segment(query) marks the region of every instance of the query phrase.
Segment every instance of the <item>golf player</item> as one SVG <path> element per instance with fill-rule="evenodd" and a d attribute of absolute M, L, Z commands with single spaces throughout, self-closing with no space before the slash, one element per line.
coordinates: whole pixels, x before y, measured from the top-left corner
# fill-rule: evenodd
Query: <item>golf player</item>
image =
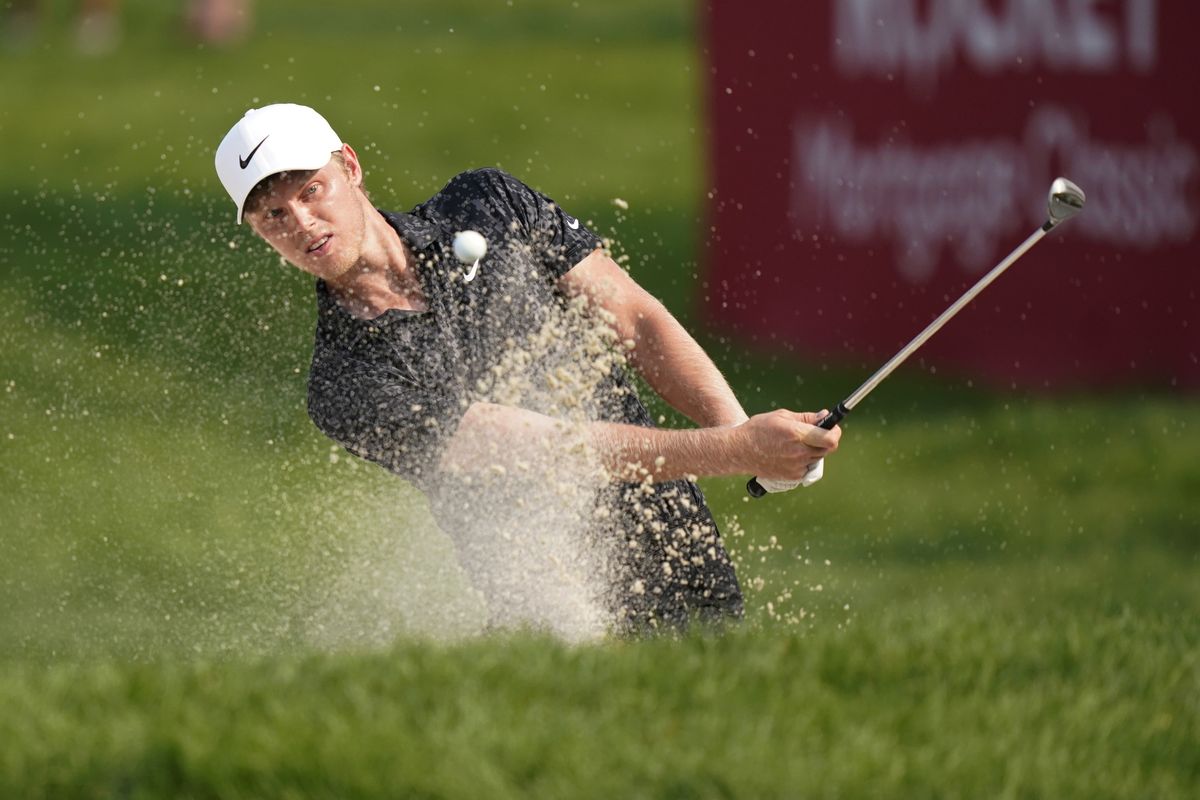
<path fill-rule="evenodd" d="M 483 543 L 490 532 L 532 522 L 548 510 L 569 510 L 603 558 L 596 563 L 605 588 L 598 602 L 613 630 L 635 630 L 741 617 L 744 603 L 733 566 L 695 477 L 755 474 L 770 492 L 793 488 L 838 445 L 841 432 L 814 427 L 821 414 L 778 410 L 749 418 L 712 361 L 667 310 L 607 254 L 601 240 L 556 203 L 501 170 L 486 168 L 457 174 L 443 189 L 408 212 L 377 211 L 365 191 L 363 168 L 353 148 L 312 108 L 281 103 L 247 111 L 216 149 L 216 171 L 236 206 L 236 217 L 294 266 L 316 277 L 317 322 L 308 393 L 309 414 L 318 428 L 346 449 L 407 479 L 427 495 L 435 521 L 447 532 L 497 620 L 513 585 L 471 565 L 504 557 L 503 542 Z M 627 366 L 697 428 L 659 429 L 638 397 Z M 536 551 L 513 555 L 515 580 L 536 597 L 544 571 Z M 487 242 L 486 254 L 470 264 L 454 256 L 454 234 L 474 230 Z M 588 485 L 585 499 L 571 488 Z"/>

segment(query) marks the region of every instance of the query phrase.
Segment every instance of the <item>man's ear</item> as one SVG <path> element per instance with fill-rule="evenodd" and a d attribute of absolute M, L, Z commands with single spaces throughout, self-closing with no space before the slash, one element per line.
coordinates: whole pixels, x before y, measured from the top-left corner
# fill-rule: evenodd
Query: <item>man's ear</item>
<path fill-rule="evenodd" d="M 342 155 L 343 163 L 346 169 L 351 185 L 357 187 L 361 187 L 363 183 L 363 174 L 362 169 L 354 149 L 348 144 L 344 143 L 340 151 Z"/>

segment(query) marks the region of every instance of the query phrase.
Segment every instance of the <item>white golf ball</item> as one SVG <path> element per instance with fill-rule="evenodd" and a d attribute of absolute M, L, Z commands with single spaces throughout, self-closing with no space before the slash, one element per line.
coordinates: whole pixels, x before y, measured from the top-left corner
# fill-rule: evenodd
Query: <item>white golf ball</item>
<path fill-rule="evenodd" d="M 487 242 L 481 234 L 472 230 L 467 230 L 456 233 L 453 240 L 453 248 L 455 256 L 462 264 L 473 264 L 484 257 L 487 251 Z"/>

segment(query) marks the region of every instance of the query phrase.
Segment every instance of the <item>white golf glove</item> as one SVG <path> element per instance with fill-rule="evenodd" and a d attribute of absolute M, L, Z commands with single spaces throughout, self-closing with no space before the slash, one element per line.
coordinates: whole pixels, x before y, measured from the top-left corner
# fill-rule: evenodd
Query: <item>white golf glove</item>
<path fill-rule="evenodd" d="M 757 481 L 767 493 L 776 493 L 789 491 L 799 486 L 808 487 L 820 480 L 823 476 L 823 470 L 824 458 L 810 465 L 804 477 L 800 481 L 770 479 L 759 477 Z"/>

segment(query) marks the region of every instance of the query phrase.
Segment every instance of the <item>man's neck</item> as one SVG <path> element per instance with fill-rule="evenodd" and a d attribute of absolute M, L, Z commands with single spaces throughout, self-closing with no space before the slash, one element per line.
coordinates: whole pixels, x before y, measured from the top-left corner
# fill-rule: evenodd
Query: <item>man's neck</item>
<path fill-rule="evenodd" d="M 426 300 L 414 267 L 414 255 L 404 241 L 380 213 L 364 201 L 367 224 L 360 260 L 343 275 L 327 284 L 338 303 L 353 315 L 363 319 L 374 319 L 390 309 L 424 311 L 427 307 Z"/>

